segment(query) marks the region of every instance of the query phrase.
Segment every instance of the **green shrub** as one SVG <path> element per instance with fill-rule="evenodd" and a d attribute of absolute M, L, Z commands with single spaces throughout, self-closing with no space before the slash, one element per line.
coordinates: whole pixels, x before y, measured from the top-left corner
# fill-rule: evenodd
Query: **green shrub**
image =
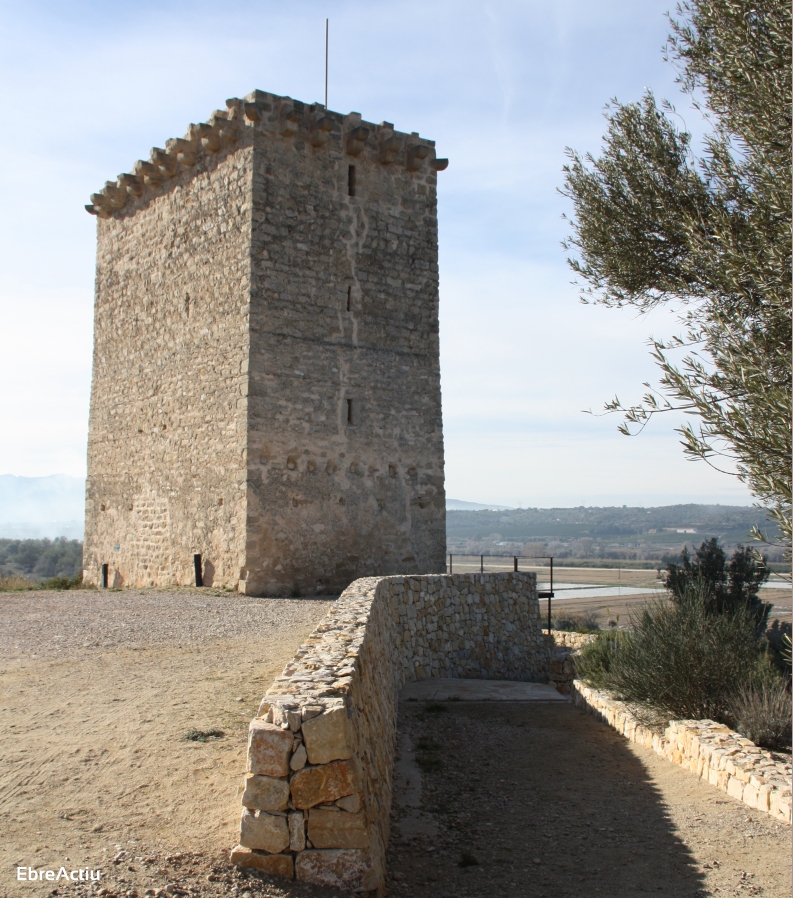
<path fill-rule="evenodd" d="M 37 589 L 48 590 L 64 590 L 88 588 L 83 586 L 83 578 L 82 571 L 75 576 L 71 578 L 63 576 L 58 576 L 43 580 L 33 587 Z"/>
<path fill-rule="evenodd" d="M 36 588 L 36 584 L 24 577 L 11 575 L 0 577 L 0 592 L 32 590 Z"/>
<path fill-rule="evenodd" d="M 575 661 L 577 676 L 595 688 L 607 688 L 610 684 L 610 676 L 613 663 L 625 634 L 619 631 L 600 631 L 595 639 L 583 646 Z"/>
<path fill-rule="evenodd" d="M 791 749 L 791 696 L 783 679 L 777 677 L 775 682 L 745 686 L 733 696 L 729 708 L 734 728 L 743 735 L 765 748 L 787 750 Z"/>
<path fill-rule="evenodd" d="M 691 560 L 686 547 L 683 551 L 681 564 L 668 563 L 665 579 L 665 584 L 674 601 L 679 601 L 685 593 L 703 583 L 706 589 L 708 610 L 719 613 L 732 610 L 741 606 L 747 606 L 752 610 L 756 623 L 756 637 L 760 637 L 765 629 L 772 605 L 761 601 L 758 596 L 759 590 L 770 576 L 766 557 L 760 557 L 751 549 L 739 545 L 729 560 L 715 537 L 703 542 Z"/>
<path fill-rule="evenodd" d="M 553 620 L 554 629 L 587 634 L 600 631 L 600 627 L 597 616 L 594 612 L 588 611 L 581 614 L 561 614 Z"/>
<path fill-rule="evenodd" d="M 619 698 L 637 706 L 637 715 L 648 723 L 659 723 L 671 719 L 707 719 L 729 720 L 731 698 L 745 686 L 767 680 L 770 665 L 764 662 L 764 653 L 756 638 L 757 619 L 753 608 L 741 602 L 729 610 L 715 612 L 712 607 L 712 594 L 704 582 L 700 579 L 688 585 L 674 603 L 657 602 L 645 607 L 641 617 L 619 642 L 619 650 L 608 657 L 609 665 L 605 676 L 606 684 Z"/>
<path fill-rule="evenodd" d="M 765 633 L 768 654 L 771 661 L 780 673 L 786 675 L 790 680 L 791 672 L 791 634 L 793 630 L 790 622 L 776 619 Z"/>

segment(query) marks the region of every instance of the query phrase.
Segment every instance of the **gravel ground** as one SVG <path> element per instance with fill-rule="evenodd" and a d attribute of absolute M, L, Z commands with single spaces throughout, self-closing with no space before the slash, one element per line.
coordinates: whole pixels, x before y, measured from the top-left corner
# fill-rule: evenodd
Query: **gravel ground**
<path fill-rule="evenodd" d="M 0 595 L 0 897 L 86 893 L 85 886 L 19 881 L 16 867 L 39 869 L 101 870 L 101 881 L 91 894 L 132 898 L 172 887 L 168 895 L 240 896 L 246 891 L 258 896 L 314 898 L 323 892 L 282 883 L 270 883 L 231 868 L 225 853 L 237 842 L 248 724 L 268 686 L 327 612 L 333 597 L 305 599 L 253 598 L 206 589 L 158 591 L 115 591 L 19 592 Z M 221 733 L 205 742 L 191 740 L 196 731 Z"/>
<path fill-rule="evenodd" d="M 158 645 L 177 646 L 237 638 L 310 624 L 323 615 L 334 595 L 308 599 L 256 598 L 204 588 L 189 590 L 101 590 L 43 591 L 0 593 L 0 658 L 63 658 L 80 654 L 86 650 L 106 650 Z"/>
<path fill-rule="evenodd" d="M 122 898 L 183 895 L 212 898 L 337 898 L 338 892 L 274 880 L 230 867 L 226 857 L 237 833 L 247 725 L 266 687 L 329 608 L 329 599 L 257 599 L 206 589 L 194 590 L 36 592 L 0 595 L 0 896 L 89 895 Z M 626 898 L 652 893 L 667 898 L 758 895 L 773 898 L 790 895 L 790 829 L 748 809 L 567 704 L 405 703 L 400 707 L 400 749 L 388 860 L 389 898 L 577 898 L 594 893 Z M 19 882 L 16 866 L 102 870 L 102 881 L 96 886 Z M 186 732 L 218 727 L 224 736 L 201 743 L 186 740 Z"/>

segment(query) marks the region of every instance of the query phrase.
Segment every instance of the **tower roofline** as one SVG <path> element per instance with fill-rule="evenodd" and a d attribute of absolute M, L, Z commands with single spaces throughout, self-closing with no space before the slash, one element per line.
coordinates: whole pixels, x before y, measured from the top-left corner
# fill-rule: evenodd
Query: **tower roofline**
<path fill-rule="evenodd" d="M 256 132 L 270 134 L 273 139 L 293 141 L 295 149 L 315 153 L 329 152 L 368 159 L 383 166 L 405 169 L 411 172 L 443 171 L 448 165 L 448 159 L 437 159 L 434 142 L 417 134 L 397 131 L 389 121 L 376 124 L 363 120 L 359 112 L 344 114 L 328 110 L 320 103 L 307 104 L 288 97 L 255 90 L 242 99 L 232 98 L 226 101 L 226 109 L 214 111 L 207 122 L 190 124 L 184 137 L 166 140 L 165 148 L 152 148 L 149 161 L 137 160 L 130 173 L 123 173 L 90 197 L 91 201 L 85 208 L 91 214 L 106 218 L 134 212 L 141 204 L 172 189 L 184 179 L 177 178 L 182 172 L 201 172 L 241 145 L 249 144 Z"/>

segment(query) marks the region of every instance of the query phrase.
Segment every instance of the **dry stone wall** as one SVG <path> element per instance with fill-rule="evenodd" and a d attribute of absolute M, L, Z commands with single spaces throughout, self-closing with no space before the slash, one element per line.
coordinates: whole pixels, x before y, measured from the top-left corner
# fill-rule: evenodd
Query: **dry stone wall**
<path fill-rule="evenodd" d="M 382 890 L 385 848 L 388 842 L 399 689 L 406 682 L 431 676 L 535 681 L 548 681 L 549 651 L 543 633 L 534 573 L 506 573 L 392 577 L 359 579 L 348 588 L 264 696 L 257 718 L 251 722 L 239 845 L 232 851 L 232 860 L 241 866 L 352 891 Z"/>
<path fill-rule="evenodd" d="M 549 632 L 555 645 L 559 648 L 564 648 L 576 651 L 581 649 L 585 645 L 593 641 L 597 638 L 596 634 L 587 634 L 570 631 L 562 631 L 553 629 Z"/>
<path fill-rule="evenodd" d="M 710 720 L 687 720 L 671 721 L 663 735 L 639 724 L 626 704 L 613 698 L 605 692 L 587 686 L 577 679 L 572 690 L 575 705 L 601 718 L 630 740 L 651 747 L 659 755 L 687 769 L 700 778 L 748 806 L 762 811 L 783 822 L 791 824 L 791 765 L 775 759 L 773 755 L 724 725 Z"/>
<path fill-rule="evenodd" d="M 445 167 L 430 140 L 377 124 L 257 90 L 167 143 L 93 196 L 89 211 L 98 217 L 94 366 L 89 433 L 84 578 L 98 585 L 103 564 L 110 566 L 109 586 L 160 586 L 192 582 L 194 553 L 202 554 L 204 582 L 256 595 L 341 590 L 357 577 L 382 573 L 445 571 L 445 505 L 438 332 L 437 172 Z"/>

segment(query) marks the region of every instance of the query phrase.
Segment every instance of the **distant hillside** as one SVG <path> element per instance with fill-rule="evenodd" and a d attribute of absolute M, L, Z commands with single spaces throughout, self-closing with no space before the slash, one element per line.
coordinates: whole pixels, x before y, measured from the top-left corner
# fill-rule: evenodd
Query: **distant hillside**
<path fill-rule="evenodd" d="M 82 570 L 82 541 L 59 538 L 54 540 L 44 539 L 34 539 L 18 540 L 0 538 L 0 578 L 8 578 L 22 577 L 34 582 L 53 577 L 65 577 L 71 579 Z"/>
<path fill-rule="evenodd" d="M 715 535 L 725 549 L 751 542 L 750 532 L 754 524 L 776 536 L 778 529 L 766 519 L 763 512 L 752 507 L 690 504 L 650 508 L 632 507 L 589 507 L 490 511 L 447 510 L 447 539 L 449 551 L 481 553 L 486 552 L 522 552 L 532 554 L 544 551 L 557 557 L 656 560 L 677 555 L 685 545 L 698 546 Z M 770 550 L 770 559 L 776 560 L 776 551 Z"/>

